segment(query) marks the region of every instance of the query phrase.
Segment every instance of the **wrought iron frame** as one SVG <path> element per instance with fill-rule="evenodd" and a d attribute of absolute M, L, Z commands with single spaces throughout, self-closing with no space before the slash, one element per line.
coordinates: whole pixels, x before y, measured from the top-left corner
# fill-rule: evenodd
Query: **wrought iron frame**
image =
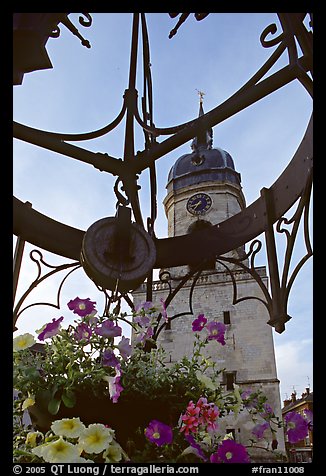
<path fill-rule="evenodd" d="M 152 82 L 151 78 L 149 41 L 145 13 L 134 13 L 132 31 L 129 77 L 129 85 L 124 95 L 121 110 L 114 120 L 98 130 L 81 134 L 54 133 L 39 130 L 14 122 L 14 137 L 21 140 L 89 164 L 100 170 L 118 176 L 114 190 L 118 203 L 131 206 L 135 222 L 145 228 L 138 193 L 138 183 L 139 173 L 148 168 L 150 173 L 151 211 L 146 223 L 147 231 L 154 240 L 156 248 L 156 262 L 153 268 L 167 268 L 195 264 L 191 250 L 195 247 L 202 253 L 195 258 L 205 260 L 214 255 L 228 271 L 227 262 L 237 264 L 251 274 L 257 281 L 266 299 L 265 304 L 270 314 L 269 323 L 279 332 L 283 332 L 285 323 L 289 318 L 286 311 L 289 292 L 299 270 L 312 253 L 308 230 L 308 211 L 312 177 L 312 117 L 309 123 L 304 137 L 288 166 L 269 189 L 263 188 L 260 197 L 244 210 L 219 224 L 191 234 L 171 238 L 159 239 L 155 237 L 155 222 L 157 215 L 155 161 L 193 138 L 200 132 L 218 124 L 294 80 L 298 80 L 312 97 L 312 34 L 303 23 L 307 13 L 277 13 L 283 31 L 278 36 L 269 38 L 277 33 L 277 24 L 268 25 L 262 33 L 260 40 L 264 48 L 277 47 L 262 67 L 232 96 L 202 116 L 186 123 L 166 128 L 154 126 Z M 14 233 L 23 241 L 27 241 L 41 248 L 73 260 L 79 260 L 84 231 L 63 224 L 43 215 L 14 197 Z M 249 268 L 241 260 L 235 261 L 222 255 L 251 241 L 261 233 L 265 233 L 271 284 L 271 296 L 262 286 L 255 274 L 253 263 L 256 252 L 251 246 L 247 259 L 251 253 L 252 262 Z M 93 152 L 68 143 L 100 137 L 115 129 L 126 115 L 126 122 L 123 159 Z M 299 222 L 303 212 L 307 254 L 301 259 L 288 281 L 289 265 Z M 276 222 L 277 232 L 286 234 L 287 248 L 284 268 L 280 283 L 273 226 Z M 138 106 L 138 92 L 135 87 L 139 32 L 140 28 L 142 36 L 143 74 L 144 79 L 140 114 Z M 134 126 L 136 122 L 144 130 L 145 146 L 143 151 L 134 153 Z M 289 60 L 288 65 L 266 77 L 271 68 L 287 49 Z M 283 215 L 300 199 L 297 211 L 289 221 Z M 147 298 L 151 300 L 153 278 L 151 272 L 147 280 Z M 294 223 L 292 234 L 280 227 Z M 234 278 L 231 272 L 234 289 L 234 302 L 238 302 Z M 118 183 L 122 185 L 126 198 L 118 191 Z M 161 142 L 157 142 L 158 136 L 171 136 Z M 302 51 L 299 57 L 297 43 Z M 114 301 L 117 297 L 111 296 L 108 300 Z M 20 266 L 17 256 L 16 269 Z M 172 300 L 168 296 L 167 305 Z M 170 295 L 175 295 L 175 289 Z"/>

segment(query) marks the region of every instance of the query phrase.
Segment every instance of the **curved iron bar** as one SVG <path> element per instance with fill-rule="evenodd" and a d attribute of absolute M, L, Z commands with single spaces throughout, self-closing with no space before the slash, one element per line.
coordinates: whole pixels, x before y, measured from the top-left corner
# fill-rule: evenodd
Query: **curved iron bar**
<path fill-rule="evenodd" d="M 267 40 L 266 38 L 269 34 L 274 35 L 277 31 L 277 26 L 275 23 L 271 23 L 273 24 L 268 25 L 263 31 L 260 36 L 260 41 L 262 45 L 264 48 L 268 48 L 274 46 L 275 46 L 284 40 L 284 32 L 280 33 L 277 37 Z"/>
<path fill-rule="evenodd" d="M 61 31 L 58 25 L 50 32 L 49 37 L 54 38 L 58 38 L 60 36 L 61 32 Z"/>
<path fill-rule="evenodd" d="M 30 257 L 32 261 L 34 261 L 37 266 L 38 270 L 36 279 L 31 283 L 27 290 L 23 294 L 16 305 L 14 309 L 13 316 L 13 323 L 14 329 L 18 318 L 26 309 L 36 305 L 46 305 L 60 309 L 60 296 L 63 285 L 67 278 L 72 272 L 81 267 L 79 262 L 70 263 L 57 266 L 48 264 L 44 261 L 42 253 L 38 250 L 32 250 L 30 253 Z M 59 286 L 57 294 L 57 304 L 49 303 L 35 303 L 27 306 L 22 309 L 21 308 L 25 300 L 29 295 L 32 291 L 35 288 L 42 282 L 49 277 L 59 272 L 70 268 L 74 268 L 64 277 Z M 41 264 L 51 269 L 51 270 L 43 276 L 41 276 L 42 272 Z M 39 254 L 39 260 L 33 257 L 33 253 Z"/>
<path fill-rule="evenodd" d="M 169 323 L 175 319 L 184 315 L 193 315 L 192 299 L 195 286 L 203 270 L 204 262 L 197 266 L 194 270 L 187 273 L 181 280 L 174 290 L 172 290 L 172 285 L 169 286 L 170 290 L 169 294 L 165 301 L 166 310 L 169 305 L 176 295 L 185 284 L 188 280 L 194 278 L 190 288 L 189 295 L 189 311 L 182 312 L 175 315 L 169 318 Z M 162 312 L 158 316 L 156 327 L 154 329 L 153 339 L 156 340 L 161 332 L 166 326 L 166 323 L 163 323 L 159 328 L 159 324 L 162 317 Z M 171 276 L 170 274 L 170 280 L 175 280 Z"/>
<path fill-rule="evenodd" d="M 309 209 L 312 184 L 312 173 L 308 178 L 306 187 L 300 199 L 297 209 L 291 219 L 287 219 L 282 217 L 278 220 L 276 227 L 277 232 L 286 234 L 287 243 L 284 263 L 281 283 L 281 287 L 284 291 L 284 305 L 287 306 L 290 291 L 297 275 L 305 263 L 313 254 L 312 248 L 309 235 Z M 293 251 L 296 238 L 302 215 L 303 215 L 303 226 L 304 240 L 306 247 L 306 253 L 300 260 L 295 267 L 289 279 L 289 270 Z M 293 227 L 291 233 L 288 230 L 280 228 L 283 222 L 285 226 L 293 223 Z"/>
<path fill-rule="evenodd" d="M 221 264 L 227 271 L 231 278 L 233 287 L 233 299 L 232 304 L 236 305 L 237 304 L 243 301 L 251 299 L 255 299 L 263 303 L 269 312 L 272 302 L 268 290 L 256 270 L 254 266 L 254 258 L 255 254 L 259 252 L 262 246 L 260 240 L 254 240 L 249 247 L 253 249 L 253 245 L 258 244 L 258 249 L 254 250 L 250 249 L 249 253 L 244 257 L 240 259 L 237 259 L 229 257 L 219 257 L 216 259 L 217 263 Z M 237 296 L 237 284 L 234 275 L 233 271 L 223 262 L 225 261 L 234 264 L 241 267 L 245 271 L 250 274 L 260 287 L 266 299 L 266 301 L 256 296 L 246 296 L 239 298 Z M 248 258 L 252 254 L 250 267 L 246 266 L 242 261 Z"/>
<path fill-rule="evenodd" d="M 297 38 L 304 55 L 311 55 L 312 49 L 308 37 L 309 33 L 306 28 L 302 29 L 303 21 L 306 15 L 307 14 L 294 14 L 295 16 L 296 20 L 293 19 L 292 14 L 286 13 L 277 13 L 284 32 L 284 41 L 287 47 L 289 59 L 289 65 L 297 70 L 298 79 L 312 97 L 313 82 L 306 72 L 303 70 L 298 61 L 298 52 L 295 38 Z M 311 68 L 311 74 L 312 72 L 312 66 Z"/>
<path fill-rule="evenodd" d="M 219 120 L 210 120 L 205 123 L 207 119 L 216 114 L 219 109 L 228 105 L 237 97 L 248 88 L 256 84 L 259 79 L 264 76 L 282 53 L 287 46 L 288 38 L 291 34 L 278 36 L 276 44 L 280 41 L 280 36 L 282 36 L 282 41 L 278 48 L 254 76 L 231 97 L 202 116 L 193 120 L 179 125 L 166 128 L 159 128 L 146 124 L 140 117 L 136 104 L 134 103 L 132 107 L 135 118 L 142 128 L 154 136 L 163 135 L 171 135 L 193 127 L 194 123 L 200 127 L 211 127 L 223 121 L 226 117 Z M 308 86 L 308 91 L 311 95 L 311 81 L 306 71 L 312 71 L 312 63 L 309 54 L 309 43 L 305 27 L 300 27 L 300 46 L 302 43 L 305 57 L 298 59 L 296 55 L 295 68 L 293 68 L 293 52 L 291 52 L 290 60 L 292 63 L 287 67 L 279 71 L 279 73 L 283 72 L 286 77 L 286 71 L 291 72 L 291 77 L 287 82 L 291 81 L 298 78 L 307 89 Z M 53 138 L 68 137 L 64 140 L 84 140 L 102 135 L 109 131 L 119 123 L 124 115 L 125 111 L 125 102 L 122 110 L 115 121 L 108 126 L 106 126 L 98 131 L 82 134 L 59 134 L 28 128 L 32 131 L 37 132 L 41 135 L 48 134 Z M 268 90 L 267 95 L 286 84 L 276 84 L 276 79 L 280 76 L 275 72 L 274 74 L 265 79 L 272 86 L 275 81 L 275 86 Z M 21 138 L 20 129 L 25 126 L 18 123 L 14 123 L 14 135 L 18 138 L 29 141 L 27 136 Z M 249 104 L 242 106 L 236 111 L 227 116 L 227 118 L 265 96 L 265 94 L 249 102 Z M 138 168 L 139 162 L 137 159 L 137 170 L 140 171 L 147 168 L 148 164 Z M 53 150 L 49 146 L 54 144 L 45 145 L 43 140 L 43 143 L 33 143 Z M 192 138 L 191 134 L 186 140 L 179 143 L 175 146 L 181 145 Z M 261 37 L 262 45 L 266 44 L 266 40 Z M 137 153 L 139 159 L 145 151 Z M 104 170 L 108 172 L 112 172 L 107 166 Z M 168 152 L 164 152 L 154 159 L 158 158 Z M 295 33 L 292 31 L 292 45 L 294 40 L 293 37 Z M 271 33 L 271 25 L 266 29 Z M 60 152 L 71 157 L 70 153 Z M 262 35 L 263 37 L 267 34 L 265 29 Z M 261 88 L 260 84 L 256 90 Z M 18 130 L 18 135 L 16 135 L 18 125 Z M 302 39 L 303 35 L 306 38 Z"/>
<path fill-rule="evenodd" d="M 92 18 L 90 14 L 88 13 L 82 12 L 82 16 L 83 14 L 86 18 L 86 21 L 83 17 L 79 17 L 79 22 L 82 26 L 86 27 L 90 27 L 92 24 Z"/>
<path fill-rule="evenodd" d="M 215 126 L 287 84 L 298 78 L 298 71 L 288 65 L 250 88 L 245 85 L 237 92 L 222 103 L 203 115 L 179 127 L 176 133 L 162 142 L 153 144 L 150 150 L 146 149 L 137 153 L 134 160 L 126 165 L 122 160 L 112 157 L 107 154 L 96 153 L 71 145 L 48 133 L 14 122 L 13 127 L 14 138 L 19 139 L 90 164 L 102 171 L 121 176 L 139 173 L 151 165 L 155 161 L 193 138 L 200 130 Z M 309 71 L 310 67 L 309 60 L 304 57 L 298 60 L 299 67 Z M 144 129 L 154 134 L 153 130 L 140 119 L 139 114 L 135 112 L 135 117 Z M 173 129 L 164 129 L 164 134 L 173 134 Z M 162 132 L 157 127 L 155 131 Z"/>
<path fill-rule="evenodd" d="M 105 126 L 95 131 L 77 134 L 70 133 L 59 133 L 43 130 L 37 129 L 38 132 L 49 135 L 51 137 L 58 139 L 62 141 L 78 141 L 89 140 L 94 139 L 106 134 L 111 131 L 116 127 L 117 127 L 122 120 L 125 114 L 126 110 L 126 103 L 124 99 L 124 101 L 121 110 L 116 118 L 112 122 Z M 19 126 L 28 127 L 22 124 L 13 122 Z"/>
<path fill-rule="evenodd" d="M 91 48 L 91 46 L 88 40 L 87 40 L 83 37 L 75 26 L 68 17 L 68 14 L 63 14 L 63 16 L 61 19 L 61 21 L 72 34 L 76 36 L 81 41 L 82 45 L 88 48 Z M 89 14 L 85 14 L 85 16 L 88 16 L 88 21 L 83 20 L 82 17 L 79 17 L 79 23 L 84 26 L 87 27 L 91 26 L 92 21 L 90 21 L 91 18 Z"/>
<path fill-rule="evenodd" d="M 187 250 L 196 248 L 220 256 L 250 241 L 266 230 L 267 222 L 264 199 L 260 197 L 240 213 L 207 230 L 195 232 L 197 234 L 179 236 L 171 238 L 155 239 L 157 254 L 155 268 L 168 268 L 188 264 L 192 256 Z M 54 220 L 30 208 L 14 197 L 14 233 L 34 245 L 68 258 L 78 260 L 79 258 L 82 240 L 85 232 Z M 280 217 L 286 213 L 301 195 L 305 185 L 307 175 L 312 166 L 312 145 L 313 121 L 311 117 L 305 134 L 291 161 L 282 173 L 270 188 L 273 196 L 277 198 L 274 204 L 274 211 L 273 224 Z M 64 235 L 65 241 L 61 240 Z M 296 180 L 292 180 L 295 175 Z"/>

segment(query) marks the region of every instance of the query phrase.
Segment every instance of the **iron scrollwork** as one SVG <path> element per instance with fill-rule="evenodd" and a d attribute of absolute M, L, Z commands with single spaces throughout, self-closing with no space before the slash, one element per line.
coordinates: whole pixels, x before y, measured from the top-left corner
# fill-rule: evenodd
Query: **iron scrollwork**
<path fill-rule="evenodd" d="M 18 318 L 25 310 L 34 306 L 44 305 L 60 309 L 60 297 L 62 288 L 67 278 L 75 271 L 81 267 L 79 262 L 68 263 L 60 265 L 51 265 L 44 260 L 42 253 L 38 250 L 34 249 L 29 253 L 30 259 L 37 265 L 37 276 L 20 298 L 14 309 L 13 316 L 13 325 L 15 330 L 16 323 Z M 42 302 L 38 302 L 30 304 L 22 308 L 23 305 L 26 299 L 35 288 L 46 279 L 55 274 L 68 269 L 69 271 L 60 282 L 57 293 L 56 299 L 56 303 Z M 51 270 L 42 275 L 42 265 Z"/>
<path fill-rule="evenodd" d="M 276 24 L 269 25 L 261 35 L 262 47 L 278 46 L 271 56 L 246 84 L 227 100 L 199 118 L 174 127 L 158 128 L 154 125 L 152 87 L 149 48 L 145 14 L 134 14 L 129 79 L 129 85 L 125 93 L 122 109 L 116 118 L 108 125 L 96 131 L 82 134 L 60 134 L 36 130 L 20 124 L 14 124 L 14 133 L 17 138 L 90 164 L 102 171 L 118 176 L 114 190 L 118 200 L 124 199 L 117 186 L 121 182 L 137 223 L 143 226 L 143 222 L 138 195 L 138 174 L 148 167 L 150 172 L 151 198 L 151 213 L 147 220 L 148 233 L 155 239 L 154 225 L 157 213 L 155 161 L 195 136 L 199 131 L 218 124 L 293 80 L 297 78 L 312 95 L 312 81 L 308 73 L 312 75 L 312 36 L 303 23 L 307 13 L 290 14 L 279 12 L 278 16 L 283 32 L 274 38 L 267 39 L 268 35 L 277 34 Z M 274 204 L 273 193 L 264 188 L 259 201 L 266 205 L 267 227 L 265 231 L 272 289 L 271 296 L 264 284 L 259 282 L 260 276 L 255 274 L 254 259 L 261 247 L 258 240 L 254 241 L 246 255 L 239 260 L 219 255 L 216 260 L 231 274 L 234 290 L 234 303 L 246 298 L 237 298 L 236 283 L 229 264 L 233 263 L 251 274 L 262 289 L 265 300 L 262 300 L 268 309 L 271 317 L 269 322 L 279 332 L 284 331 L 284 324 L 289 318 L 286 311 L 289 292 L 296 276 L 304 263 L 312 254 L 308 230 L 308 209 L 311 185 L 302 194 L 297 211 L 289 221 L 281 216 L 291 199 L 283 200 L 276 214 L 268 203 Z M 125 148 L 123 160 L 105 154 L 95 153 L 64 142 L 70 140 L 75 141 L 95 138 L 112 131 L 121 121 L 126 114 Z M 144 81 L 141 118 L 137 104 L 137 91 L 135 87 L 139 16 L 141 20 L 143 47 L 143 70 Z M 289 268 L 294 244 L 302 214 L 304 214 L 304 230 L 307 253 L 299 262 L 289 278 Z M 38 276 L 21 298 L 15 309 L 14 320 L 29 306 L 21 310 L 22 303 L 32 290 L 47 277 L 59 271 L 72 267 L 67 276 L 80 266 L 78 262 L 51 268 L 50 272 L 41 278 L 40 267 Z M 284 267 L 281 282 L 278 273 L 273 226 L 276 221 L 277 233 L 285 233 L 287 245 Z M 189 279 L 193 278 L 189 295 L 190 310 L 187 314 L 192 314 L 192 298 L 194 287 L 202 272 L 199 267 L 182 279 L 174 290 L 170 289 L 167 306 L 179 290 Z M 253 213 L 251 217 L 244 215 L 248 223 L 248 232 L 241 235 L 242 244 L 259 235 L 264 220 Z M 186 260 L 182 263 L 169 263 L 166 257 L 165 247 L 173 245 L 168 239 L 156 241 L 158 257 L 155 267 L 171 267 L 185 264 Z M 81 240 L 84 232 L 70 228 L 65 230 L 74 237 L 74 250 L 60 250 L 60 255 L 75 259 L 79 256 Z M 141 152 L 134 153 L 133 125 L 135 120 L 142 127 L 145 137 L 145 149 Z M 289 59 L 289 65 L 266 78 L 262 79 L 287 48 Z M 90 46 L 67 18 L 60 21 L 79 37 L 85 46 Z M 17 235 L 24 239 L 24 228 L 30 223 L 26 219 L 16 223 Z M 90 26 L 92 22 L 90 15 L 84 12 L 85 19 L 79 16 L 79 23 L 83 26 Z M 107 304 L 117 301 L 120 306 L 121 297 L 114 293 L 107 297 Z M 147 298 L 152 296 L 152 273 L 147 279 Z M 40 228 L 41 215 L 32 210 L 28 210 L 28 216 L 33 215 Z M 28 238 L 36 241 L 41 234 L 33 229 Z M 155 142 L 158 135 L 172 135 L 161 143 Z M 254 231 L 249 224 L 259 219 L 261 224 Z M 189 14 L 181 14 L 177 27 L 186 20 Z M 194 14 L 197 21 L 205 18 L 209 13 Z M 230 229 L 222 223 L 223 233 L 229 235 Z M 60 286 L 55 307 L 59 306 L 59 296 L 65 277 Z M 292 223 L 293 227 L 291 233 L 283 227 Z M 233 217 L 231 229 L 240 230 L 233 226 L 238 218 Z M 53 252 L 53 244 L 46 244 L 46 249 Z M 302 57 L 298 56 L 297 43 L 302 51 Z M 244 263 L 245 259 L 250 259 L 250 267 Z M 215 254 L 229 251 L 216 249 Z M 242 214 L 238 219 L 240 223 L 244 222 Z M 297 160 L 295 164 L 297 169 L 301 162 Z M 298 195 L 292 194 L 293 203 Z M 173 18 L 180 14 L 168 14 Z M 39 267 L 43 259 L 40 253 Z M 51 222 L 58 229 L 59 224 Z"/>

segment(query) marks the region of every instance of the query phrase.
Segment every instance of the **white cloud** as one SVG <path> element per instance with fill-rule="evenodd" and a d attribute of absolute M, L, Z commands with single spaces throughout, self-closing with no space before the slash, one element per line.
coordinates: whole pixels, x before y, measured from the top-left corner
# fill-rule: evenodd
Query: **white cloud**
<path fill-rule="evenodd" d="M 281 400 L 290 395 L 294 387 L 299 397 L 309 384 L 312 389 L 313 379 L 312 372 L 313 368 L 312 355 L 312 339 L 305 339 L 303 340 L 295 340 L 283 343 L 284 344 L 275 344 L 275 351 L 278 377 L 280 381 L 280 384 Z"/>

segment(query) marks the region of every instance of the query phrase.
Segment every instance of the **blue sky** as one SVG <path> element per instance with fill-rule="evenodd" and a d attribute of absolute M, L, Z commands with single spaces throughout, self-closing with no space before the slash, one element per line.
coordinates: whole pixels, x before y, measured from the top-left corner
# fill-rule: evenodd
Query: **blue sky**
<path fill-rule="evenodd" d="M 191 120 L 198 115 L 198 100 L 197 89 L 204 91 L 204 111 L 208 111 L 225 100 L 240 88 L 260 67 L 272 53 L 273 48 L 262 48 L 259 38 L 265 27 L 278 21 L 275 13 L 227 13 L 211 14 L 199 23 L 191 15 L 171 40 L 167 36 L 177 21 L 166 14 L 147 14 L 150 45 L 154 101 L 154 122 L 157 127 L 167 127 Z M 132 14 L 93 13 L 93 26 L 84 28 L 78 24 L 78 14 L 71 14 L 70 18 L 91 44 L 91 49 L 86 48 L 62 25 L 60 38 L 48 40 L 46 47 L 54 68 L 26 74 L 22 85 L 14 87 L 14 120 L 36 128 L 57 132 L 78 133 L 96 130 L 111 122 L 120 111 L 124 92 L 128 85 Z M 213 128 L 213 145 L 227 150 L 233 157 L 237 171 L 241 173 L 243 191 L 248 205 L 259 197 L 261 187 L 270 187 L 289 162 L 304 134 L 312 109 L 312 101 L 299 82 L 295 81 Z M 115 215 L 115 197 L 112 190 L 115 178 L 88 165 L 15 139 L 14 144 L 14 193 L 21 201 L 30 201 L 35 209 L 59 221 L 84 230 L 100 218 Z M 281 395 L 282 399 L 295 388 L 300 395 L 309 382 L 313 386 L 312 363 L 312 258 L 301 271 L 294 285 L 289 302 L 289 314 L 293 317 L 282 335 L 274 334 L 278 373 L 281 383 Z M 167 237 L 167 223 L 162 204 L 168 171 L 179 156 L 190 151 L 190 141 L 157 161 L 158 193 L 158 217 L 155 230 L 158 237 Z M 99 309 L 103 298 L 81 270 L 67 280 L 62 297 L 63 304 L 76 296 L 99 300 Z M 115 131 L 101 138 L 75 144 L 97 152 L 105 152 L 116 157 L 123 157 L 124 121 Z M 51 319 L 62 314 L 69 316 L 65 310 L 32 307 L 25 312 L 19 320 L 17 333 L 32 332 Z M 28 257 L 28 252 L 35 247 L 27 244 L 17 296 L 19 298 L 36 274 L 36 270 Z M 57 280 L 50 280 L 37 288 L 28 302 L 55 300 Z M 140 177 L 140 198 L 144 218 L 149 215 L 148 198 L 148 174 L 145 170 Z M 137 126 L 135 150 L 144 150 L 143 133 Z M 302 236 L 296 245 L 294 263 L 304 255 Z M 43 252 L 51 265 L 66 262 L 63 258 Z M 141 57 L 139 53 L 137 89 L 142 95 Z M 272 71 L 277 70 L 287 64 L 288 58 L 285 52 Z M 266 265 L 266 254 L 261 252 L 256 264 Z M 282 236 L 278 241 L 280 256 L 284 249 Z"/>

